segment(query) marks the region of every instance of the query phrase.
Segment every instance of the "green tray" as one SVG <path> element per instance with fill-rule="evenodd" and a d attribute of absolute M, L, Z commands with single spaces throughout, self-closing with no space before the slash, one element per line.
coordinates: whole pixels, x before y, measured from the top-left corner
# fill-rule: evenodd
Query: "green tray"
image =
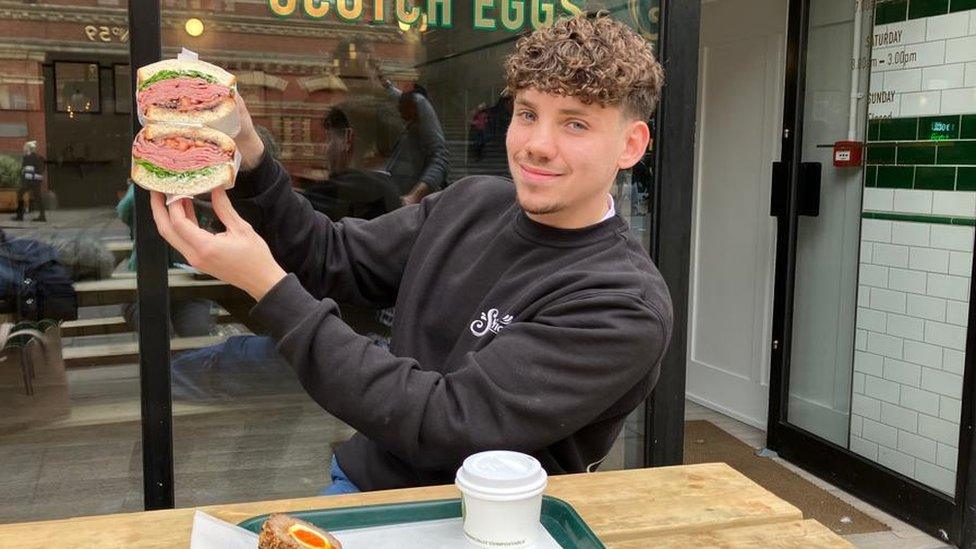
<path fill-rule="evenodd" d="M 395 524 L 462 517 L 460 498 L 398 504 L 389 504 L 293 512 L 288 514 L 330 531 L 338 531 Z M 570 504 L 557 498 L 544 495 L 540 521 L 552 537 L 565 549 L 605 549 L 605 547 Z M 269 514 L 246 519 L 238 525 L 257 534 Z"/>

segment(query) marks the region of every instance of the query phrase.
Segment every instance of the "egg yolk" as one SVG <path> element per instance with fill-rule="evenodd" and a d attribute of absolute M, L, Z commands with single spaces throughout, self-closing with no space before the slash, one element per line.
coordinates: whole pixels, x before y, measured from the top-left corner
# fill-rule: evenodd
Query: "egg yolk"
<path fill-rule="evenodd" d="M 289 533 L 293 538 L 306 547 L 314 549 L 332 549 L 331 544 L 319 534 L 306 528 L 298 523 L 289 528 Z"/>

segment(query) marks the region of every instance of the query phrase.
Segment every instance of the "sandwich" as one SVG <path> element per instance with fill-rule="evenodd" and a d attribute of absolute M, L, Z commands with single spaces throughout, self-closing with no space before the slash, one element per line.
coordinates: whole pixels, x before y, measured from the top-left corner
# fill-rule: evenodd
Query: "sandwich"
<path fill-rule="evenodd" d="M 308 522 L 297 519 L 285 514 L 273 514 L 264 522 L 259 536 L 258 549 L 342 549 L 341 543 L 330 534 Z"/>
<path fill-rule="evenodd" d="M 236 146 L 234 140 L 221 132 L 210 128 L 157 124 L 148 124 L 137 134 L 132 147 L 131 179 L 143 188 L 173 195 L 191 196 L 222 187 L 232 188 L 236 174 L 235 159 Z"/>
<path fill-rule="evenodd" d="M 218 66 L 198 60 L 178 59 L 167 59 L 137 69 L 137 102 L 139 115 L 143 121 L 211 126 L 232 135 L 236 134 L 239 124 L 235 96 L 236 77 Z"/>

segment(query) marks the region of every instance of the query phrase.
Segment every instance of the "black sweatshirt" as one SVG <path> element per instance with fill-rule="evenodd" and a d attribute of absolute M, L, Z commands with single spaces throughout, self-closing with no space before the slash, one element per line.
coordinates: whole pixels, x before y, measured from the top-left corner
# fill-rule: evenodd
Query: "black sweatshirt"
<path fill-rule="evenodd" d="M 289 274 L 255 306 L 250 315 L 269 331 L 312 399 L 359 432 L 335 450 L 342 469 L 361 490 L 375 490 L 451 482 L 464 457 L 482 450 L 507 449 L 534 454 L 550 474 L 581 472 L 596 466 L 606 455 L 628 415 L 653 389 L 672 330 L 672 309 L 667 287 L 651 260 L 619 215 L 582 230 L 560 230 L 534 222 L 517 206 L 513 182 L 498 177 L 469 177 L 413 205 L 369 221 L 356 219 L 332 222 L 291 189 L 290 178 L 281 165 L 266 155 L 257 168 L 240 175 L 231 196 L 236 208 L 268 242 L 276 259 Z M 397 306 L 391 353 L 382 349 L 344 323 L 334 300 L 374 307 Z"/>

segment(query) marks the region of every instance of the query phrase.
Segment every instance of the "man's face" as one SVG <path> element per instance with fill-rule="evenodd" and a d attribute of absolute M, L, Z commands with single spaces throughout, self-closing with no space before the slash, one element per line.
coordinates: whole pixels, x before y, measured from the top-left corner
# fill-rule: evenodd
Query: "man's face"
<path fill-rule="evenodd" d="M 646 149 L 649 135 L 646 123 L 627 119 L 619 107 L 603 107 L 596 104 L 586 105 L 576 98 L 552 95 L 530 88 L 516 92 L 513 117 L 506 138 L 509 167 L 515 183 L 519 205 L 535 220 L 555 227 L 578 228 L 599 222 L 607 210 L 607 193 L 618 171 L 630 167 L 640 159 Z"/>
<path fill-rule="evenodd" d="M 348 168 L 352 152 L 352 131 L 348 128 L 326 128 L 326 135 L 325 146 L 326 152 L 326 160 L 329 165 L 329 169 L 334 172 L 343 170 Z"/>

